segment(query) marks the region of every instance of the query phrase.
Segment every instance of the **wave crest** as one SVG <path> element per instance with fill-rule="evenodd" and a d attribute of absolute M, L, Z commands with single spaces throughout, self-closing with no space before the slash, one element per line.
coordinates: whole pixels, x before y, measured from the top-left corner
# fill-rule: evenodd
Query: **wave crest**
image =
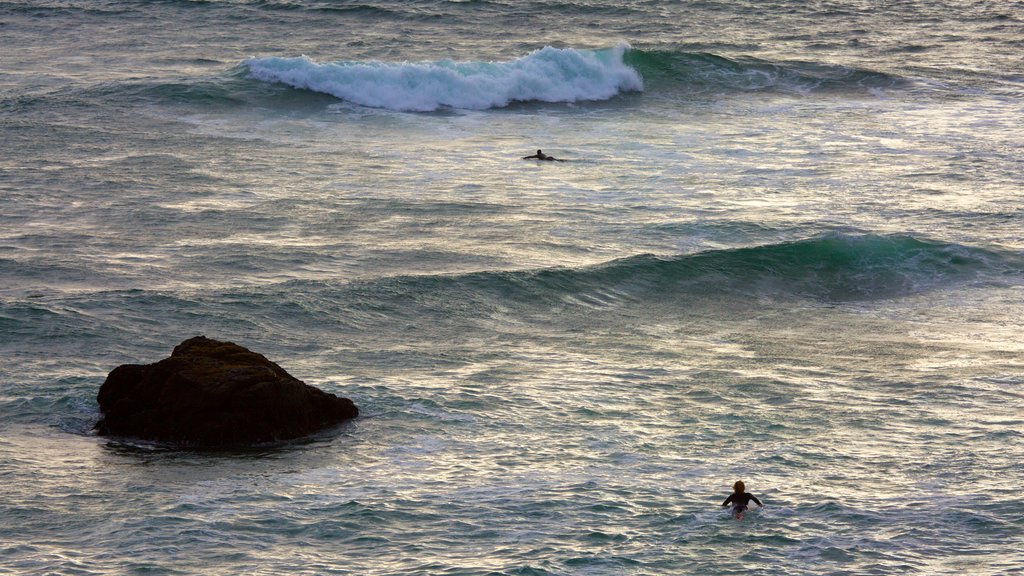
<path fill-rule="evenodd" d="M 242 62 L 253 77 L 264 82 L 282 83 L 292 87 L 325 93 L 356 104 L 400 111 L 433 111 L 443 108 L 482 110 L 503 107 L 518 101 L 567 102 L 605 100 L 623 92 L 643 90 L 643 82 L 638 72 L 623 61 L 629 46 L 621 45 L 613 48 L 594 50 L 561 49 L 546 47 L 514 60 L 503 62 L 456 62 L 449 60 L 411 63 L 357 62 L 318 63 L 304 56 L 291 58 L 251 58 Z"/>

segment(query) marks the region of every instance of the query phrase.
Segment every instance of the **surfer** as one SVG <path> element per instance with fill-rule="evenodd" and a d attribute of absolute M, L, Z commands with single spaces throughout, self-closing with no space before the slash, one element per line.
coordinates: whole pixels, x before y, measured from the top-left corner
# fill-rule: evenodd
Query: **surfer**
<path fill-rule="evenodd" d="M 763 503 L 750 493 L 745 492 L 745 485 L 743 481 L 737 481 L 733 486 L 734 492 L 727 497 L 721 506 L 727 506 L 731 503 L 733 516 L 738 520 L 742 519 L 744 513 L 748 508 L 747 504 L 752 500 L 760 507 L 763 507 Z"/>
<path fill-rule="evenodd" d="M 528 156 L 523 157 L 522 159 L 534 159 L 546 161 L 556 161 L 563 162 L 566 160 L 558 159 L 549 155 L 544 154 L 539 148 L 536 153 L 536 154 Z"/>

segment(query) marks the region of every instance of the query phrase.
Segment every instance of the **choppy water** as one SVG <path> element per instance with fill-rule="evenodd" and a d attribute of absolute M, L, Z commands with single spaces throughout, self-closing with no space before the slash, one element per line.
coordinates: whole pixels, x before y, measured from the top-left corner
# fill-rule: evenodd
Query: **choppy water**
<path fill-rule="evenodd" d="M 1024 574 L 1024 521 L 1017 495 L 1024 480 L 1024 343 L 1024 60 L 1024 2 L 769 2 L 239 1 L 0 1 L 0 573 L 586 574 Z M 121 363 L 153 362 L 196 333 L 237 342 L 276 360 L 299 379 L 355 400 L 363 416 L 313 439 L 237 452 L 200 453 L 94 436 L 95 395 L 107 372 Z M 738 523 L 717 507 L 738 478 L 767 505 Z M 521 161 L 539 147 L 569 163 Z"/>

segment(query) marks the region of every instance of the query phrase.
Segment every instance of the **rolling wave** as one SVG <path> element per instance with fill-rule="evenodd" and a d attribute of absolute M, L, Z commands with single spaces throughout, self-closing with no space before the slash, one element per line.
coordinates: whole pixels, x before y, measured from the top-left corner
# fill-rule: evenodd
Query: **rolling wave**
<path fill-rule="evenodd" d="M 645 91 L 687 96 L 736 92 L 771 91 L 807 95 L 817 92 L 839 91 L 867 93 L 910 86 L 911 82 L 899 76 L 828 64 L 796 62 L 772 62 L 746 57 L 732 59 L 708 53 L 670 50 L 642 50 L 623 45 L 595 50 L 545 47 L 520 58 L 499 62 L 442 60 L 424 62 L 390 63 L 375 61 L 351 61 L 319 63 L 307 57 L 250 58 L 221 74 L 164 80 L 120 81 L 83 86 L 65 86 L 49 92 L 4 95 L 0 100 L 0 109 L 16 111 L 49 105 L 53 102 L 91 104 L 114 100 L 171 103 L 209 107 L 323 105 L 324 99 L 337 98 L 359 105 L 398 111 L 428 112 L 443 109 L 485 110 L 504 107 L 517 102 L 567 103 L 608 100 L 624 93 Z"/>
<path fill-rule="evenodd" d="M 664 289 L 703 292 L 725 291 L 750 296 L 775 295 L 805 297 L 827 301 L 855 301 L 898 297 L 966 282 L 1015 276 L 1019 279 L 1024 269 L 1024 260 L 1020 256 L 959 245 L 926 241 L 903 235 L 890 236 L 832 234 L 810 239 L 744 248 L 711 251 L 667 258 L 645 255 L 624 259 L 586 273 L 604 281 L 633 281 L 638 278 L 659 292 Z"/>
<path fill-rule="evenodd" d="M 250 58 L 242 63 L 253 77 L 263 82 L 280 83 L 296 88 L 329 94 L 354 104 L 400 111 L 433 111 L 443 108 L 482 110 L 503 107 L 515 102 L 568 102 L 605 100 L 624 92 L 643 90 L 643 83 L 637 71 L 622 61 L 628 46 L 621 45 L 614 48 L 595 50 L 561 49 L 546 47 L 514 60 L 502 62 L 457 62 L 449 60 L 411 63 L 357 62 L 318 63 L 306 57 L 282 58 Z"/>
<path fill-rule="evenodd" d="M 93 346 L 131 323 L 108 326 L 108 310 L 117 310 L 126 318 L 173 317 L 175 325 L 202 330 L 219 325 L 222 330 L 248 329 L 293 335 L 302 342 L 316 326 L 337 338 L 341 333 L 376 339 L 385 329 L 402 331 L 429 327 L 432 334 L 462 333 L 470 326 L 496 318 L 513 322 L 563 322 L 570 318 L 589 321 L 579 310 L 628 311 L 644 310 L 654 314 L 698 314 L 753 305 L 800 303 L 835 305 L 894 300 L 933 292 L 1024 285 L 1024 253 L 921 240 L 908 236 L 831 234 L 802 240 L 665 257 L 644 254 L 584 267 L 397 276 L 355 282 L 293 279 L 273 284 L 182 293 L 142 289 L 27 293 L 24 298 L 0 300 L 0 329 L 16 338 L 47 334 L 40 346 L 48 347 L 58 338 Z M 20 263 L 0 259 L 0 272 L 19 273 Z M 148 324 L 142 323 L 137 337 L 146 342 L 156 342 Z M 192 313 L 200 305 L 204 314 Z"/>
<path fill-rule="evenodd" d="M 691 92 L 773 91 L 805 95 L 831 91 L 870 93 L 907 87 L 912 82 L 900 76 L 844 66 L 806 62 L 773 62 L 750 57 L 729 58 L 709 53 L 666 50 L 637 50 L 623 44 L 614 48 L 591 50 L 544 48 L 518 59 L 505 62 L 462 62 L 444 61 L 394 64 L 378 62 L 317 63 L 307 58 L 252 58 L 242 63 L 254 79 L 332 95 L 355 104 L 404 111 L 433 111 L 440 108 L 475 109 L 501 108 L 513 102 L 572 102 L 606 100 L 624 92 L 643 91 L 646 81 L 654 89 L 678 89 Z"/>
<path fill-rule="evenodd" d="M 1024 282 L 1024 254 L 920 240 L 905 236 L 851 235 L 833 234 L 806 240 L 673 256 L 637 255 L 579 269 L 546 269 L 534 271 L 485 272 L 456 275 L 395 277 L 348 285 L 284 286 L 277 288 L 290 294 L 313 291 L 317 300 L 343 302 L 385 314 L 410 314 L 409 305 L 426 308 L 414 314 L 433 314 L 439 318 L 458 316 L 452 305 L 472 316 L 509 305 L 522 311 L 532 307 L 544 311 L 568 303 L 599 307 L 628 303 L 689 305 L 698 301 L 728 301 L 765 298 L 778 300 L 801 299 L 829 303 L 881 300 L 976 284 L 1010 284 Z"/>
<path fill-rule="evenodd" d="M 831 234 L 820 237 L 790 242 L 666 257 L 644 254 L 580 269 L 547 269 L 536 271 L 484 272 L 454 277 L 412 277 L 389 280 L 385 292 L 410 290 L 414 292 L 443 292 L 453 289 L 461 294 L 485 292 L 493 296 L 533 301 L 584 297 L 590 294 L 617 294 L 628 300 L 648 302 L 658 300 L 710 296 L 805 298 L 828 302 L 861 301 L 895 298 L 972 282 L 1018 282 L 1024 279 L 1024 255 L 924 240 L 902 235 L 891 236 Z"/>
<path fill-rule="evenodd" d="M 521 58 L 503 62 L 455 62 L 451 60 L 409 63 L 365 61 L 319 63 L 307 58 L 250 58 L 241 64 L 257 80 L 330 95 L 360 105 L 402 111 L 433 111 L 443 108 L 479 110 L 504 107 L 514 102 L 574 102 L 607 100 L 619 94 L 644 90 L 646 80 L 655 89 L 678 89 L 690 92 L 772 91 L 808 95 L 819 91 L 872 92 L 909 86 L 911 82 L 899 76 L 844 66 L 803 62 L 772 62 L 750 57 L 729 58 L 709 53 L 666 50 L 638 50 L 623 44 L 612 48 L 585 50 L 546 47 Z"/>

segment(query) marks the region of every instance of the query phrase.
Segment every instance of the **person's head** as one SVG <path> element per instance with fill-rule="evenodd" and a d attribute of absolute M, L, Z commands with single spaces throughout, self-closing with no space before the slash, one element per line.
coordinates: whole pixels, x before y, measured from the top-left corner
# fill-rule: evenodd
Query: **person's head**
<path fill-rule="evenodd" d="M 734 483 L 733 488 L 735 493 L 740 494 L 744 493 L 745 491 L 745 485 L 743 481 L 738 481 Z"/>
<path fill-rule="evenodd" d="M 537 155 L 539 156 L 543 155 L 542 150 L 538 149 L 537 151 Z"/>

